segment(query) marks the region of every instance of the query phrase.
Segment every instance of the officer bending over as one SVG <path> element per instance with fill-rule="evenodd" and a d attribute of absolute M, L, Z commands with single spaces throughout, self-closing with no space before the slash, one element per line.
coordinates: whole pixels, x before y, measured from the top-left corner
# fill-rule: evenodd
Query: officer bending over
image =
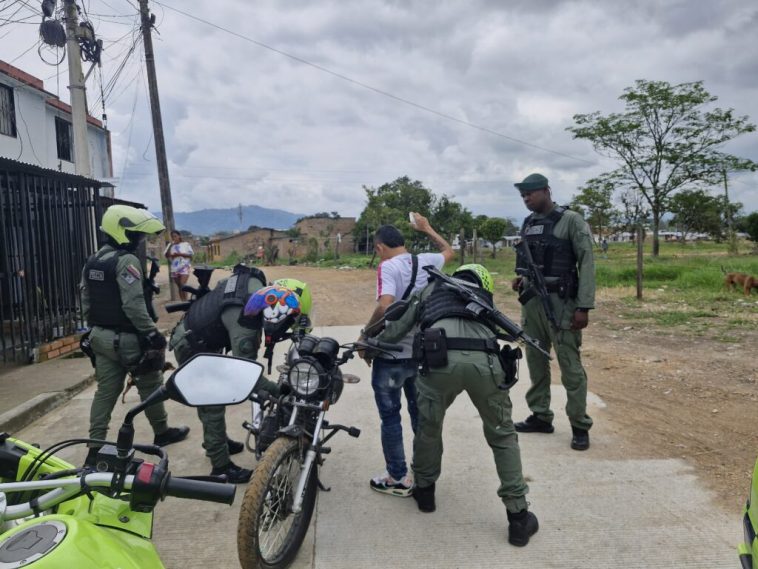
<path fill-rule="evenodd" d="M 422 512 L 435 512 L 435 483 L 441 474 L 442 430 L 445 411 L 464 389 L 476 407 L 483 422 L 485 439 L 492 450 L 500 483 L 498 494 L 506 506 L 509 523 L 508 540 L 512 545 L 525 546 L 538 529 L 538 521 L 535 515 L 528 511 L 526 497 L 528 487 L 523 478 L 518 440 L 511 417 L 512 408 L 494 326 L 478 319 L 474 313 L 466 309 L 467 302 L 456 292 L 443 286 L 439 280 L 432 280 L 426 287 L 412 296 L 407 311 L 396 321 L 389 322 L 377 339 L 394 343 L 418 324 L 420 330 L 414 343 L 414 356 L 423 364 L 417 381 L 418 393 L 419 425 L 414 441 L 413 467 L 415 478 L 413 496 Z M 459 268 L 453 275 L 472 288 L 480 298 L 492 305 L 493 280 L 487 269 L 477 264 L 469 264 Z"/>
<path fill-rule="evenodd" d="M 91 326 L 90 340 L 94 358 L 97 387 L 91 408 L 89 438 L 104 440 L 107 436 L 109 421 L 128 371 L 133 374 L 140 398 L 143 400 L 163 383 L 162 371 L 166 341 L 156 327 L 157 318 L 152 307 L 150 287 L 145 278 L 146 269 L 134 253 L 147 234 L 158 234 L 165 230 L 164 225 L 148 211 L 124 205 L 113 205 L 105 211 L 100 229 L 109 237 L 107 243 L 88 259 L 82 272 L 81 291 L 83 319 Z M 189 432 L 189 426 L 169 427 L 163 403 L 150 406 L 145 413 L 154 432 L 154 444 L 163 446 L 183 440 Z M 94 465 L 99 446 L 91 446 L 85 464 Z"/>
<path fill-rule="evenodd" d="M 170 340 L 170 349 L 174 350 L 178 363 L 182 364 L 198 353 L 218 353 L 231 351 L 234 356 L 256 360 L 261 340 L 261 316 L 249 317 L 244 314 L 244 308 L 249 298 L 265 284 L 266 278 L 263 272 L 256 268 L 237 264 L 230 279 L 220 281 L 213 290 L 193 302 L 181 321 L 172 332 Z M 228 481 L 234 483 L 246 483 L 250 478 L 253 471 L 238 466 L 229 457 L 244 450 L 243 443 L 229 439 L 226 431 L 225 406 L 205 406 L 197 408 L 199 417 L 203 425 L 203 447 L 212 464 L 211 475 L 225 475 Z M 278 394 L 278 386 L 262 377 L 256 385 L 256 390 L 263 389 Z"/>

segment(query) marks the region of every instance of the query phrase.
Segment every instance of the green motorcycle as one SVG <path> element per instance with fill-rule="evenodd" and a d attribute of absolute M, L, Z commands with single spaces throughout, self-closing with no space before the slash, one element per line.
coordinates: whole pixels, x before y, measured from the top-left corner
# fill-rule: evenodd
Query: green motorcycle
<path fill-rule="evenodd" d="M 758 540 L 756 536 L 758 533 L 758 462 L 757 460 L 753 473 L 751 489 L 750 494 L 745 507 L 743 520 L 744 536 L 744 542 L 738 546 L 738 551 L 742 569 L 758 569 Z"/>
<path fill-rule="evenodd" d="M 263 369 L 261 365 L 251 361 L 217 355 L 202 354 L 197 356 L 175 371 L 165 384 L 144 401 L 129 411 L 114 443 L 85 439 L 65 440 L 44 450 L 0 433 L 0 569 L 18 569 L 28 567 L 35 569 L 158 569 L 164 567 L 151 540 L 154 507 L 167 496 L 232 504 L 236 486 L 212 477 L 179 477 L 171 475 L 166 451 L 159 446 L 134 444 L 133 418 L 151 405 L 170 399 L 189 406 L 238 404 L 248 400 Z M 96 470 L 76 467 L 54 456 L 58 452 L 75 444 L 103 445 L 98 454 Z M 136 453 L 158 457 L 156 464 L 137 457 Z"/>

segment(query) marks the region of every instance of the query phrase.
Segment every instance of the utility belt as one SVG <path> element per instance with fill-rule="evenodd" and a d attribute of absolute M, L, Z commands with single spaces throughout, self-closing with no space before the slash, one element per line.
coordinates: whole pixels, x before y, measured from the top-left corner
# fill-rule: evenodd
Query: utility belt
<path fill-rule="evenodd" d="M 545 286 L 547 293 L 556 293 L 562 299 L 573 299 L 577 297 L 578 291 L 578 275 L 574 272 L 568 272 L 561 276 L 558 281 L 546 282 Z M 530 286 L 520 292 L 518 299 L 523 306 L 530 300 L 539 294 L 534 286 Z"/>
<path fill-rule="evenodd" d="M 414 335 L 413 350 L 413 358 L 419 362 L 422 374 L 426 375 L 430 369 L 442 368 L 448 365 L 448 350 L 477 351 L 492 354 L 496 354 L 506 375 L 504 383 L 499 386 L 500 389 L 510 389 L 518 380 L 518 365 L 517 361 L 522 355 L 520 348 L 512 348 L 505 344 L 502 349 L 495 338 L 447 338 L 444 328 L 429 328 Z"/>

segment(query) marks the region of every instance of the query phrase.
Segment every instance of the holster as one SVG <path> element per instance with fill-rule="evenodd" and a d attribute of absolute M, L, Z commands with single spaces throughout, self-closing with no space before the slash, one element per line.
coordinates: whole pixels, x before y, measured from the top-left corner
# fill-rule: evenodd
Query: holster
<path fill-rule="evenodd" d="M 417 360 L 420 364 L 422 373 L 426 373 L 429 369 L 445 367 L 448 363 L 447 350 L 447 342 L 445 330 L 441 328 L 429 328 L 417 333 L 414 338 L 413 349 L 413 358 Z"/>
<path fill-rule="evenodd" d="M 90 336 L 91 334 L 91 330 L 92 329 L 88 330 L 81 336 L 79 345 L 81 350 L 90 360 L 93 367 L 93 369 L 96 365 L 96 359 L 95 354 L 93 349 L 92 349 Z"/>
<path fill-rule="evenodd" d="M 518 379 L 518 360 L 522 358 L 522 351 L 520 347 L 513 348 L 506 344 L 501 349 L 499 353 L 499 357 L 505 376 L 504 382 L 497 387 L 503 390 L 507 390 L 517 383 Z"/>
<path fill-rule="evenodd" d="M 578 291 L 578 276 L 575 271 L 562 274 L 558 283 L 558 291 L 557 291 L 559 298 L 564 299 L 568 298 L 572 299 L 576 298 Z"/>

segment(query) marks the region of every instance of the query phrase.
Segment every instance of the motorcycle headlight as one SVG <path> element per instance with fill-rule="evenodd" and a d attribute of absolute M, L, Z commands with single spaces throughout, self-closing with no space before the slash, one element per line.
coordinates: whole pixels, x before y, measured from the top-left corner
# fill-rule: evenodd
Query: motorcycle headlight
<path fill-rule="evenodd" d="M 321 379 L 324 374 L 324 370 L 317 361 L 309 359 L 300 359 L 293 364 L 288 373 L 288 381 L 293 390 L 300 396 L 306 398 L 312 397 L 317 394 L 321 385 Z"/>

